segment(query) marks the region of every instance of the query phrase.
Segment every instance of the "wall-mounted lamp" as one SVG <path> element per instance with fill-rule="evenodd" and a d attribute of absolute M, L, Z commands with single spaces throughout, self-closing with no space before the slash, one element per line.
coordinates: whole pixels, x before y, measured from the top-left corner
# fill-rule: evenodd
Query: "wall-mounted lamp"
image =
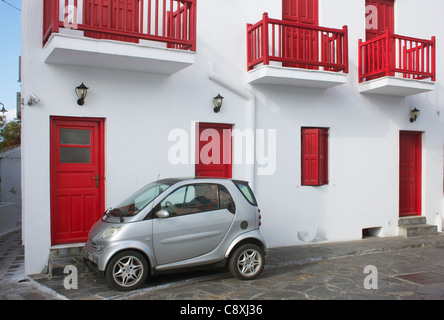
<path fill-rule="evenodd" d="M 38 103 L 40 100 L 34 92 L 33 94 L 31 94 L 30 98 L 27 103 L 29 105 L 27 106 L 32 106 L 34 104 Z"/>
<path fill-rule="evenodd" d="M 222 106 L 224 97 L 222 97 L 219 93 L 217 96 L 213 98 L 213 103 L 215 107 L 214 107 L 213 111 L 216 113 L 218 113 L 220 110 Z"/>
<path fill-rule="evenodd" d="M 2 110 L 1 108 L 0 112 L 4 114 L 3 115 L 7 112 L 8 112 L 5 108 L 3 103 L 0 102 L 0 105 L 2 105 Z"/>
<path fill-rule="evenodd" d="M 419 111 L 416 107 L 415 109 L 411 110 L 410 115 L 410 122 L 412 123 L 416 121 L 420 114 L 420 109 Z"/>
<path fill-rule="evenodd" d="M 85 86 L 83 82 L 82 83 L 82 84 L 77 87 L 76 88 L 76 93 L 78 98 L 80 98 L 77 101 L 78 105 L 82 106 L 87 95 L 87 92 L 89 88 Z"/>

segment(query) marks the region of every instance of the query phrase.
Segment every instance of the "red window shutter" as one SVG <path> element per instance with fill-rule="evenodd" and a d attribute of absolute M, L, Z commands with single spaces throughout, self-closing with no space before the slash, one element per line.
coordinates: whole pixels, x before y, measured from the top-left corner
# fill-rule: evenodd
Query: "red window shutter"
<path fill-rule="evenodd" d="M 328 128 L 302 128 L 301 134 L 302 152 L 302 185 L 310 186 L 314 186 L 328 184 Z"/>
<path fill-rule="evenodd" d="M 324 129 L 319 129 L 319 184 L 322 185 L 324 184 L 328 184 L 328 129 L 322 128 Z"/>
<path fill-rule="evenodd" d="M 319 130 L 311 128 L 303 128 L 302 131 L 302 185 L 318 185 L 319 179 Z"/>

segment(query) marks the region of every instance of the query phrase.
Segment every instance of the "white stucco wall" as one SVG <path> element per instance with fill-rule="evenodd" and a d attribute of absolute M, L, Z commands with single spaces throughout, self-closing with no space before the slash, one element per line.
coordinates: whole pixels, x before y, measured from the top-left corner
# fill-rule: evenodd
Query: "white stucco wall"
<path fill-rule="evenodd" d="M 43 0 L 23 2 L 22 96 L 26 102 L 31 93 L 36 93 L 42 101 L 30 107 L 24 104 L 22 111 L 22 156 L 23 234 L 26 254 L 25 265 L 26 273 L 38 273 L 45 269 L 50 247 L 49 122 L 52 115 L 105 118 L 105 144 L 106 206 L 112 206 L 127 194 L 157 177 L 187 176 L 194 175 L 194 122 L 230 123 L 240 130 L 252 128 L 276 131 L 276 169 L 272 175 L 251 175 L 250 165 L 244 163 L 234 165 L 233 178 L 253 180 L 262 215 L 262 232 L 270 247 L 297 244 L 313 241 L 331 241 L 361 238 L 362 228 L 382 227 L 382 235 L 392 236 L 397 234 L 399 191 L 399 130 L 423 131 L 423 214 L 431 224 L 437 215 L 442 215 L 443 166 L 443 89 L 440 80 L 444 75 L 444 68 L 440 61 L 444 46 L 444 29 L 428 21 L 441 21 L 444 5 L 438 1 L 399 0 L 396 7 L 396 29 L 398 33 L 427 38 L 437 36 L 437 81 L 434 92 L 403 98 L 358 94 L 358 39 L 365 37 L 364 0 L 320 0 L 320 25 L 337 29 L 348 24 L 350 70 L 346 84 L 325 90 L 280 86 L 250 85 L 246 84 L 246 24 L 259 22 L 264 11 L 271 17 L 281 19 L 281 1 L 249 0 L 242 1 L 226 0 L 198 1 L 197 48 L 195 64 L 169 77 L 153 74 L 43 63 L 41 25 Z M 329 127 L 329 185 L 318 187 L 301 187 L 300 132 L 302 126 Z M 184 129 L 189 135 L 189 164 L 171 165 L 167 154 L 175 141 L 167 141 L 173 129 Z M 78 106 L 74 90 L 83 81 L 90 89 L 84 106 Z M 213 113 L 212 98 L 219 93 L 225 97 L 222 112 Z M 411 18 L 419 9 L 437 18 L 413 23 Z M 420 119 L 412 125 L 409 121 L 409 111 L 415 107 L 421 109 Z M 218 78 L 208 79 L 209 62 Z M 226 86 L 222 85 L 216 79 L 224 79 Z"/>

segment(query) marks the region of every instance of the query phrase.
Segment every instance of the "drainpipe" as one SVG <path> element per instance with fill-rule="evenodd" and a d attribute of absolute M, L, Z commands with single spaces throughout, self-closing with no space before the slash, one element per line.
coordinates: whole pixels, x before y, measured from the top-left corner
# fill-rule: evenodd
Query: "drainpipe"
<path fill-rule="evenodd" d="M 256 98 L 254 94 L 248 89 L 240 86 L 234 86 L 231 82 L 227 81 L 215 72 L 214 71 L 213 63 L 209 61 L 208 66 L 208 78 L 214 82 L 229 90 L 235 94 L 242 98 L 248 102 L 246 108 L 245 112 L 246 118 L 246 128 L 252 130 L 254 139 L 253 146 L 251 149 L 252 155 L 250 155 L 253 160 L 253 164 L 250 165 L 249 178 L 248 178 L 250 186 L 254 192 L 255 188 L 256 166 L 256 102 Z"/>

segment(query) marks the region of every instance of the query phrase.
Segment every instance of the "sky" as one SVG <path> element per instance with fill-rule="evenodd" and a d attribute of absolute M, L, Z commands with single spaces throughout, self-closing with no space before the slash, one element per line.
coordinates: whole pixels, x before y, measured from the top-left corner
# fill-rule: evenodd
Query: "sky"
<path fill-rule="evenodd" d="M 22 0 L 0 0 L 0 43 L 4 44 L 0 51 L 0 102 L 3 103 L 8 112 L 6 114 L 8 120 L 13 120 L 16 116 L 16 93 L 21 91 L 21 87 L 18 81 L 19 77 L 19 57 L 21 54 L 21 12 L 15 8 L 21 9 L 21 4 Z"/>

